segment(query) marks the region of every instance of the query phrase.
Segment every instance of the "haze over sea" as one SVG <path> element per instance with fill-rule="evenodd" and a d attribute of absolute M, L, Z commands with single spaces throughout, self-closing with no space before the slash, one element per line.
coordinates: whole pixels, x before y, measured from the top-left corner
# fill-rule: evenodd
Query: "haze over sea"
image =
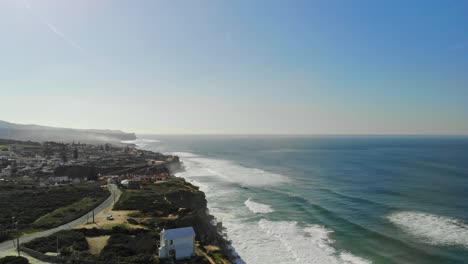
<path fill-rule="evenodd" d="M 318 136 L 314 137 L 280 136 L 141 136 L 135 143 L 146 149 L 179 155 L 187 171 L 176 174 L 199 186 L 206 193 L 210 211 L 224 226 L 233 246 L 246 263 L 322 263 L 468 263 L 468 137 L 444 137 Z"/>

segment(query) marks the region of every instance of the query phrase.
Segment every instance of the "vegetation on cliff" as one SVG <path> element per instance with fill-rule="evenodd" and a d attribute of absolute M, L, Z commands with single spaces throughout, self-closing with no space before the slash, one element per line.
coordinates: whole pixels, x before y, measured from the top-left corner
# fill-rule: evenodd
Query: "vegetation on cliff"
<path fill-rule="evenodd" d="M 99 259 L 105 261 L 113 261 L 117 259 L 122 262 L 147 264 L 153 263 L 157 263 L 157 260 L 153 256 L 157 250 L 157 246 L 156 242 L 159 238 L 157 234 L 146 231 L 147 232 L 140 232 L 135 235 L 131 235 L 127 233 L 115 233 L 110 236 L 108 243 L 101 252 Z"/>
<path fill-rule="evenodd" d="M 160 231 L 164 228 L 168 229 L 191 226 L 195 229 L 197 244 L 196 257 L 183 263 L 214 263 L 227 264 L 230 255 L 228 245 L 213 224 L 213 217 L 208 214 L 207 205 L 205 194 L 196 187 L 182 179 L 178 178 L 164 182 L 144 185 L 142 189 L 134 190 L 126 189 L 114 207 L 114 210 L 134 210 L 132 217 L 127 219 L 141 227 L 135 228 L 129 228 L 124 225 L 115 226 L 111 229 L 83 228 L 59 232 L 46 238 L 39 238 L 23 245 L 27 247 L 42 252 L 55 252 L 57 236 L 59 237 L 59 250 L 63 256 L 67 256 L 71 259 L 86 259 L 98 261 L 105 263 L 167 263 L 163 260 L 158 258 L 158 245 L 160 237 Z M 97 254 L 91 254 L 89 243 L 90 238 L 96 238 L 106 236 L 106 241 Z M 217 248 L 207 252 L 205 248 Z"/>
<path fill-rule="evenodd" d="M 151 229 L 159 231 L 164 228 L 168 229 L 192 226 L 195 230 L 197 238 L 203 245 L 216 245 L 220 250 L 219 257 L 223 256 L 231 256 L 227 242 L 222 236 L 217 226 L 213 225 L 215 219 L 208 212 L 205 194 L 197 187 L 180 178 L 172 180 L 156 184 L 144 185 L 142 189 L 136 190 L 125 190 L 117 204 L 114 207 L 115 210 L 137 210 L 141 213 L 133 215 L 135 218 L 144 219 L 141 223 Z"/>
<path fill-rule="evenodd" d="M 178 212 L 181 207 L 192 211 L 196 211 L 202 209 L 206 209 L 206 204 L 207 204 L 204 193 L 198 190 L 198 187 L 192 185 L 180 179 L 176 179 L 170 181 L 153 184 L 143 185 L 142 190 L 125 190 L 118 202 L 114 207 L 115 210 L 137 210 L 149 216 L 164 216 Z"/>
<path fill-rule="evenodd" d="M 144 264 L 159 263 L 154 256 L 157 249 L 156 241 L 160 235 L 145 229 L 136 229 L 132 230 L 116 227 L 111 230 L 89 229 L 80 229 L 60 231 L 50 236 L 35 239 L 27 243 L 24 243 L 23 246 L 28 248 L 45 254 L 49 252 L 55 252 L 58 250 L 61 255 L 69 257 L 71 259 L 86 259 L 99 261 L 102 263 L 127 263 Z M 90 247 L 85 237 L 95 237 L 103 235 L 111 235 L 106 245 L 98 256 L 93 256 L 88 251 Z"/>

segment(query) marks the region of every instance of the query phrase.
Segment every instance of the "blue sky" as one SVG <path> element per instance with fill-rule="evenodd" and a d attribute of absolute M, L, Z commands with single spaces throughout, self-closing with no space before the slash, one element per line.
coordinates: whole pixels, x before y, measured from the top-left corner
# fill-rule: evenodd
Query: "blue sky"
<path fill-rule="evenodd" d="M 124 1 L 0 0 L 0 89 L 1 95 L 0 118 L 7 121 L 79 128 L 108 128 L 147 133 L 220 134 L 468 134 L 468 2 L 464 1 L 239 1 Z"/>

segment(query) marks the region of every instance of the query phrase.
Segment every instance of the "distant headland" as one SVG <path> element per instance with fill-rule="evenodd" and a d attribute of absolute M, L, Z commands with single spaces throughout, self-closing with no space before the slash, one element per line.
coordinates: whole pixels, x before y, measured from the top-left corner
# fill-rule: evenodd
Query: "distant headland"
<path fill-rule="evenodd" d="M 137 136 L 133 133 L 128 133 L 118 130 L 81 129 L 62 128 L 45 126 L 30 124 L 16 124 L 0 120 L 0 138 L 18 140 L 29 141 L 27 140 L 41 142 L 45 141 L 70 142 L 100 143 L 104 142 L 113 143 L 119 143 L 126 140 L 135 140 Z"/>

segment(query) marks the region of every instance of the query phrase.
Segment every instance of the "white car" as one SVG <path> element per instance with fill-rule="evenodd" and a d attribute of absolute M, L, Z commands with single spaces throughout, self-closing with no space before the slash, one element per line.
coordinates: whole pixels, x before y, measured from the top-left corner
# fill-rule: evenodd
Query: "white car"
<path fill-rule="evenodd" d="M 113 216 L 111 215 L 109 215 L 105 218 L 108 220 L 114 220 Z"/>

